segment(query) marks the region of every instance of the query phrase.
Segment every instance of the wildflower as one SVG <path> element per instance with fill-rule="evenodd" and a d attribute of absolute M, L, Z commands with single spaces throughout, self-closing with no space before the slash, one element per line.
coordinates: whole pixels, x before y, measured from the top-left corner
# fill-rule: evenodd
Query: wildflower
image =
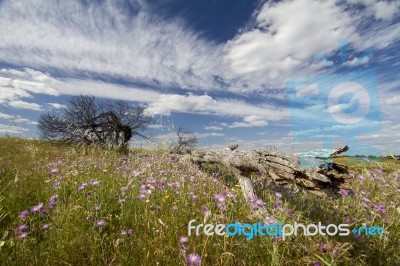
<path fill-rule="evenodd" d="M 60 182 L 56 181 L 53 181 L 52 183 L 52 187 L 55 189 L 59 188 L 60 186 Z"/>
<path fill-rule="evenodd" d="M 283 203 L 281 200 L 278 200 L 274 202 L 275 209 L 276 208 L 281 208 L 281 207 Z"/>
<path fill-rule="evenodd" d="M 24 210 L 22 211 L 21 211 L 18 217 L 20 217 L 18 218 L 22 220 L 27 219 L 25 218 L 29 215 L 29 211 L 28 210 Z"/>
<path fill-rule="evenodd" d="M 349 191 L 345 189 L 340 189 L 340 194 L 342 194 L 342 196 L 347 197 L 345 196 L 349 196 Z"/>
<path fill-rule="evenodd" d="M 193 203 L 196 203 L 198 201 L 198 197 L 196 195 L 192 195 L 192 197 L 191 198 Z"/>
<path fill-rule="evenodd" d="M 189 240 L 188 237 L 182 237 L 179 239 L 179 243 L 184 244 L 188 243 Z"/>
<path fill-rule="evenodd" d="M 19 225 L 16 227 L 16 231 L 24 231 L 28 229 L 29 227 L 27 225 L 22 224 L 20 225 Z"/>
<path fill-rule="evenodd" d="M 289 208 L 289 209 L 286 210 L 285 213 L 287 216 L 291 216 L 293 212 L 293 210 Z"/>
<path fill-rule="evenodd" d="M 225 196 L 224 196 L 221 194 L 215 194 L 213 198 L 215 198 L 213 199 L 219 203 L 221 203 L 225 202 L 226 199 Z"/>
<path fill-rule="evenodd" d="M 81 190 L 85 189 L 85 188 L 87 185 L 88 184 L 84 182 L 78 186 L 77 190 Z"/>
<path fill-rule="evenodd" d="M 44 231 L 45 231 L 49 229 L 50 225 L 48 224 L 43 224 L 39 227 Z"/>
<path fill-rule="evenodd" d="M 119 199 L 118 203 L 121 204 L 125 202 L 127 200 L 124 198 L 120 199 Z"/>
<path fill-rule="evenodd" d="M 121 236 L 131 236 L 133 234 L 133 230 L 131 229 L 127 229 L 129 230 L 121 230 Z"/>
<path fill-rule="evenodd" d="M 47 216 L 48 212 L 48 210 L 44 208 L 42 209 L 41 209 L 39 213 L 41 217 L 43 217 Z"/>
<path fill-rule="evenodd" d="M 95 205 L 94 208 L 94 210 L 97 211 L 95 212 L 100 211 L 101 207 L 99 205 Z"/>
<path fill-rule="evenodd" d="M 209 213 L 209 211 L 206 205 L 201 205 L 201 211 L 203 215 L 207 215 L 205 214 Z"/>
<path fill-rule="evenodd" d="M 365 176 L 364 175 L 360 175 L 358 176 L 360 180 L 365 180 Z"/>
<path fill-rule="evenodd" d="M 98 227 L 103 227 L 107 225 L 106 221 L 102 220 L 98 220 L 97 222 L 96 220 L 95 226 Z"/>
<path fill-rule="evenodd" d="M 174 205 L 174 206 L 171 207 L 171 211 L 177 211 L 178 209 L 178 207 Z"/>
<path fill-rule="evenodd" d="M 93 214 L 88 214 L 86 218 L 86 220 L 91 221 L 89 220 L 93 220 L 94 217 Z"/>
<path fill-rule="evenodd" d="M 19 234 L 18 237 L 18 238 L 22 239 L 28 237 L 29 233 L 27 232 L 23 232 Z"/>
<path fill-rule="evenodd" d="M 226 207 L 224 203 L 218 203 L 217 206 L 221 211 L 226 211 Z"/>
<path fill-rule="evenodd" d="M 318 262 L 317 262 L 313 265 L 316 266 L 320 266 L 322 265 Z"/>
<path fill-rule="evenodd" d="M 60 170 L 58 168 L 54 168 L 50 170 L 49 173 L 51 175 L 58 173 Z"/>
<path fill-rule="evenodd" d="M 201 265 L 201 258 L 199 254 L 195 253 L 192 253 L 188 255 L 186 260 L 188 265 L 195 266 Z"/>
<path fill-rule="evenodd" d="M 57 195 L 54 195 L 50 197 L 48 201 L 48 208 L 51 209 L 55 207 L 56 205 L 56 203 Z"/>
<path fill-rule="evenodd" d="M 377 212 L 382 212 L 382 213 L 386 211 L 385 205 L 381 205 L 383 204 L 379 205 L 376 205 L 375 208 Z"/>
<path fill-rule="evenodd" d="M 90 183 L 91 186 L 97 186 L 101 184 L 101 181 L 91 179 L 89 183 Z"/>
<path fill-rule="evenodd" d="M 180 254 L 183 255 L 186 253 L 187 248 L 186 247 L 181 245 L 179 251 L 180 249 Z"/>
<path fill-rule="evenodd" d="M 275 196 L 278 198 L 282 198 L 282 194 L 278 192 L 275 192 Z"/>
<path fill-rule="evenodd" d="M 34 206 L 31 208 L 31 212 L 34 213 L 39 212 L 42 208 L 44 204 L 43 203 L 39 203 L 39 204 Z"/>
<path fill-rule="evenodd" d="M 327 252 L 328 249 L 326 244 L 324 243 L 322 244 L 320 244 L 319 249 L 319 251 L 323 253 Z"/>

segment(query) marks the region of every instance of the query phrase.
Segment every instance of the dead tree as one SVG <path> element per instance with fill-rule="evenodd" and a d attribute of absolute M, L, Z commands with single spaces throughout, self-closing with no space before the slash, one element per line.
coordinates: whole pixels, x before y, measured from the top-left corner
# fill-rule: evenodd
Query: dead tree
<path fill-rule="evenodd" d="M 351 189 L 350 181 L 351 177 L 346 167 L 335 163 L 330 163 L 322 167 L 304 169 L 299 164 L 298 156 L 286 155 L 276 152 L 271 152 L 254 150 L 250 151 L 239 151 L 228 149 L 223 150 L 207 151 L 196 151 L 191 154 L 186 156 L 186 159 L 198 164 L 208 163 L 224 165 L 237 179 L 241 188 L 245 198 L 249 197 L 254 199 L 258 198 L 254 185 L 256 177 L 267 182 L 271 182 L 286 186 L 296 186 L 319 196 L 340 197 L 340 189 Z M 336 155 L 348 150 L 348 146 L 332 151 L 331 156 Z M 266 210 L 262 209 L 256 210 L 260 216 L 265 217 Z"/>
<path fill-rule="evenodd" d="M 176 132 L 177 140 L 177 142 L 171 146 L 173 152 L 180 154 L 185 153 L 189 153 L 193 151 L 197 146 L 198 142 L 198 137 L 189 130 L 181 127 L 180 126 Z"/>
<path fill-rule="evenodd" d="M 122 150 L 126 150 L 128 142 L 134 135 L 143 137 L 147 137 L 143 133 L 153 121 L 152 118 L 145 115 L 145 108 L 140 106 L 133 106 L 123 101 L 109 102 L 99 102 L 92 96 L 78 96 L 70 99 L 68 106 L 59 110 L 55 110 L 42 114 L 38 122 L 38 127 L 40 131 L 42 138 L 49 140 L 66 141 L 70 142 L 90 144 L 97 143 L 120 147 Z"/>

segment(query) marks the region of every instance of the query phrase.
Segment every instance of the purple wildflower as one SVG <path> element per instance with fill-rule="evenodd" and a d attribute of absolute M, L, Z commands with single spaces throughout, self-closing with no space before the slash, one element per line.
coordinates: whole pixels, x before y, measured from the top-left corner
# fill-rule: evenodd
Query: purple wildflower
<path fill-rule="evenodd" d="M 313 265 L 316 266 L 320 266 L 322 265 L 318 262 L 317 262 Z"/>
<path fill-rule="evenodd" d="M 50 170 L 49 173 L 51 175 L 58 173 L 60 170 L 58 168 L 54 168 Z"/>
<path fill-rule="evenodd" d="M 121 204 L 125 202 L 127 200 L 124 198 L 120 199 L 119 199 L 118 203 Z"/>
<path fill-rule="evenodd" d="M 218 203 L 217 206 L 221 211 L 226 211 L 227 209 L 224 203 Z"/>
<path fill-rule="evenodd" d="M 78 186 L 77 190 L 81 190 L 85 189 L 85 188 L 87 185 L 88 184 L 84 182 L 82 183 Z"/>
<path fill-rule="evenodd" d="M 20 239 L 22 239 L 28 237 L 29 233 L 27 232 L 23 232 L 19 234 L 18 237 Z"/>
<path fill-rule="evenodd" d="M 188 255 L 186 261 L 188 265 L 195 266 L 201 265 L 201 258 L 199 254 L 195 253 L 192 253 Z"/>
<path fill-rule="evenodd" d="M 322 244 L 320 244 L 319 249 L 319 251 L 323 253 L 327 252 L 328 248 L 326 244 L 324 243 Z"/>
<path fill-rule="evenodd" d="M 52 182 L 52 186 L 54 189 L 58 189 L 60 186 L 60 182 L 56 181 L 54 181 Z"/>
<path fill-rule="evenodd" d="M 131 229 L 127 229 L 129 230 L 121 230 L 121 236 L 131 236 L 133 234 L 133 230 Z"/>
<path fill-rule="evenodd" d="M 97 186 L 101 184 L 101 181 L 91 179 L 89 183 L 90 183 L 91 186 Z"/>
<path fill-rule="evenodd" d="M 196 195 L 192 195 L 191 198 L 193 203 L 196 203 L 198 201 L 198 197 Z"/>
<path fill-rule="evenodd" d="M 349 196 L 349 191 L 345 189 L 340 189 L 340 194 L 342 194 L 342 196 L 347 197 L 345 196 Z"/>
<path fill-rule="evenodd" d="M 96 220 L 95 226 L 98 227 L 103 227 L 107 225 L 106 221 L 102 220 L 98 220 L 97 222 Z"/>
<path fill-rule="evenodd" d="M 94 210 L 97 211 L 95 212 L 100 211 L 101 207 L 99 205 L 95 205 L 94 208 Z"/>
<path fill-rule="evenodd" d="M 214 197 L 213 197 L 216 202 L 221 203 L 225 202 L 226 199 L 224 195 L 220 194 L 215 194 Z"/>
<path fill-rule="evenodd" d="M 20 217 L 18 218 L 22 220 L 26 219 L 29 214 L 29 211 L 28 210 L 25 210 L 21 211 L 18 217 Z"/>
<path fill-rule="evenodd" d="M 44 204 L 43 203 L 39 203 L 39 204 L 34 206 L 31 208 L 31 212 L 34 213 L 39 212 L 42 208 Z"/>
<path fill-rule="evenodd" d="M 291 216 L 293 212 L 293 210 L 289 208 L 285 211 L 285 213 L 287 216 Z"/>
<path fill-rule="evenodd" d="M 188 237 L 182 237 L 179 239 L 179 243 L 184 244 L 188 243 L 189 240 Z"/>
<path fill-rule="evenodd" d="M 381 205 L 376 205 L 375 208 L 377 212 L 382 212 L 383 214 L 386 210 L 385 205 L 379 204 Z"/>
<path fill-rule="evenodd" d="M 275 192 L 275 196 L 278 198 L 282 198 L 282 194 L 279 192 Z"/>
<path fill-rule="evenodd" d="M 20 225 L 19 225 L 16 227 L 16 231 L 24 231 L 28 229 L 29 227 L 27 225 L 22 224 Z"/>
<path fill-rule="evenodd" d="M 39 227 L 44 231 L 45 231 L 49 229 L 50 225 L 48 224 L 43 224 Z"/>
<path fill-rule="evenodd" d="M 51 209 L 55 207 L 56 205 L 56 200 L 58 196 L 56 195 L 54 195 L 50 197 L 48 201 L 48 208 Z"/>
<path fill-rule="evenodd" d="M 203 215 L 207 215 L 205 214 L 209 213 L 209 211 L 206 205 L 201 205 L 201 211 Z"/>

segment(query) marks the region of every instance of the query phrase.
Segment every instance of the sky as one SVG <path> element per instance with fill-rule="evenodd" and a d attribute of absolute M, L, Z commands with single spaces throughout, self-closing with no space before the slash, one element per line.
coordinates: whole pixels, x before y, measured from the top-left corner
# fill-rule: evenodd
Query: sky
<path fill-rule="evenodd" d="M 243 149 L 274 149 L 295 153 L 317 148 L 336 148 L 348 143 L 352 154 L 400 154 L 400 25 L 400 1 L 354 0 L 235 1 L 221 0 L 130 0 L 40 1 L 0 0 L 0 134 L 38 138 L 37 121 L 41 113 L 66 106 L 70 97 L 78 95 L 93 95 L 100 99 L 123 100 L 146 107 L 146 114 L 154 117 L 156 124 L 151 126 L 158 143 L 169 143 L 174 140 L 173 131 L 180 126 L 186 128 L 197 134 L 201 148 L 220 148 L 236 142 Z M 132 145 L 149 145 L 139 139 L 135 139 Z"/>

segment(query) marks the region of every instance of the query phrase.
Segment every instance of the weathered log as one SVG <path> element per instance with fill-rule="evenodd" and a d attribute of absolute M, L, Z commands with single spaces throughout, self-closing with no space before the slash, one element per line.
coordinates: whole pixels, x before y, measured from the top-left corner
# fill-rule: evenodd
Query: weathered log
<path fill-rule="evenodd" d="M 275 152 L 270 152 L 254 150 L 250 151 L 233 151 L 229 149 L 209 151 L 195 151 L 190 156 L 190 160 L 196 163 L 209 163 L 225 165 L 237 178 L 245 195 L 256 196 L 252 178 L 255 174 L 263 179 L 282 185 L 292 185 L 303 188 L 308 191 L 319 196 L 340 197 L 340 189 L 350 189 L 350 181 L 351 177 L 346 167 L 335 163 L 329 163 L 329 167 L 303 169 L 299 164 L 299 160 L 296 156 L 283 154 Z M 335 155 L 348 150 L 348 147 L 344 147 L 330 153 Z"/>

